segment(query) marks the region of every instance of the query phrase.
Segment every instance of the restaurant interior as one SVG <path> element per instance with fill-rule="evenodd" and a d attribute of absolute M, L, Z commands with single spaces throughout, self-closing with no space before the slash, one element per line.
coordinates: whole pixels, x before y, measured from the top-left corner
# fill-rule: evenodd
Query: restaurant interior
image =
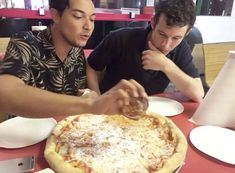
<path fill-rule="evenodd" d="M 200 74 L 204 89 L 206 94 L 202 101 L 198 103 L 193 102 L 182 96 L 176 91 L 174 86 L 171 82 L 163 94 L 156 94 L 156 98 L 151 98 L 149 102 L 149 110 L 164 115 L 176 124 L 186 137 L 188 144 L 188 148 L 185 160 L 181 165 L 174 173 L 196 173 L 200 172 L 211 173 L 235 173 L 235 117 L 233 109 L 235 101 L 235 93 L 234 89 L 235 85 L 235 36 L 234 32 L 235 22 L 235 5 L 234 0 L 195 0 L 197 18 L 193 29 L 185 39 L 190 46 L 194 63 Z M 96 10 L 95 28 L 93 34 L 84 48 L 85 54 L 87 57 L 109 32 L 124 27 L 146 27 L 149 23 L 154 10 L 154 4 L 159 0 L 93 0 Z M 12 34 L 22 31 L 30 31 L 34 26 L 39 29 L 48 27 L 51 22 L 50 18 L 48 0 L 0 0 L 0 64 L 3 59 L 9 41 Z M 4 139 L 9 139 L 3 132 L 13 124 L 8 123 L 4 114 L 0 112 L 0 173 L 2 168 L 10 164 L 1 162 L 28 156 L 34 156 L 33 167 L 31 170 L 22 170 L 22 172 L 38 172 L 42 173 L 50 168 L 43 155 L 43 152 L 48 134 L 44 134 L 40 139 L 33 140 L 28 143 L 19 143 L 18 146 L 1 144 Z M 54 119 L 57 121 L 61 120 L 64 116 L 60 116 Z M 8 140 L 16 145 L 18 141 Z M 29 137 L 21 133 L 23 139 Z M 18 163 L 22 161 L 15 161 Z"/>

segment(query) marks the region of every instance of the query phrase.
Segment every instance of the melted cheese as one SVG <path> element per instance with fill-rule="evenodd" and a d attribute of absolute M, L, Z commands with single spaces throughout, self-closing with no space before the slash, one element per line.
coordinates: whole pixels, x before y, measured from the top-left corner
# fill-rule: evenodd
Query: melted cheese
<path fill-rule="evenodd" d="M 71 156 L 71 160 L 81 160 L 89 167 L 93 169 L 97 172 L 120 172 L 124 173 L 133 172 L 139 172 L 144 173 L 150 170 L 157 170 L 164 160 L 173 154 L 175 146 L 169 141 L 166 141 L 160 136 L 164 133 L 162 129 L 158 128 L 150 128 L 146 125 L 142 126 L 137 125 L 131 126 L 119 125 L 110 123 L 106 120 L 106 116 L 94 115 L 90 115 L 88 116 L 84 116 L 73 122 L 73 126 L 69 131 L 65 131 L 60 137 L 60 142 L 67 147 L 61 147 L 59 153 L 64 155 L 68 154 Z M 65 148 L 68 150 L 65 152 Z"/>

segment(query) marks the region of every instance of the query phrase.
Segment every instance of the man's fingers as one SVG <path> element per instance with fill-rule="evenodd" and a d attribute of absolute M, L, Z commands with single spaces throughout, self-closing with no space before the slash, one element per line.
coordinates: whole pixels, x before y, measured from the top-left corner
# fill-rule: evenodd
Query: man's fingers
<path fill-rule="evenodd" d="M 119 106 L 128 105 L 129 103 L 129 94 L 127 89 L 116 89 L 118 88 L 114 89 L 103 94 L 102 96 L 106 97 L 107 101 L 108 99 L 107 103 L 108 104 L 109 104 L 108 102 L 118 102 Z"/>
<path fill-rule="evenodd" d="M 136 86 L 137 91 L 139 95 L 140 96 L 146 98 L 147 98 L 147 95 L 144 88 L 136 81 L 132 79 L 128 80 L 135 86 Z"/>
<path fill-rule="evenodd" d="M 123 79 L 121 80 L 120 81 L 114 88 L 110 89 L 113 90 L 121 89 L 124 90 L 127 92 L 132 91 L 136 91 L 136 89 L 134 88 L 136 88 L 130 81 Z M 137 94 L 133 94 L 136 95 L 138 96 L 138 93 L 135 93 Z"/>
<path fill-rule="evenodd" d="M 133 97 L 139 97 L 139 96 L 143 97 L 147 97 L 147 93 L 146 95 L 145 90 L 139 83 L 132 79 L 128 80 L 126 80 L 122 79 L 116 86 L 114 89 L 122 89 L 126 91 L 126 93 L 127 91 L 129 95 Z"/>
<path fill-rule="evenodd" d="M 138 97 L 147 98 L 147 94 L 146 94 L 145 90 L 139 83 L 132 79 L 128 80 L 123 79 L 111 89 L 100 96 L 103 101 L 103 106 L 104 104 L 106 108 L 105 108 L 104 112 L 120 112 L 124 105 L 125 106 L 130 104 L 130 101 L 133 97 L 138 98 Z"/>

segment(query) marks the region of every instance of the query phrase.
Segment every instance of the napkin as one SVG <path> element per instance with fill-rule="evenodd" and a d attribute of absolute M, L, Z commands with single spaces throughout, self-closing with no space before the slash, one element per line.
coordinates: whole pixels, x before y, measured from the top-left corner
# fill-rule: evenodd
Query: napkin
<path fill-rule="evenodd" d="M 208 92 L 196 111 L 192 117 L 190 121 L 200 125 L 213 125 L 235 129 L 235 89 L 235 51 L 230 51 L 228 55 L 228 57 L 225 63 Z"/>

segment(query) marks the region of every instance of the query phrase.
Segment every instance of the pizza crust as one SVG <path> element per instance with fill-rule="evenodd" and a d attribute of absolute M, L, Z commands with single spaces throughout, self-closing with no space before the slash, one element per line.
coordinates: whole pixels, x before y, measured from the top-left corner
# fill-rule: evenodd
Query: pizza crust
<path fill-rule="evenodd" d="M 173 157 L 168 158 L 164 164 L 164 167 L 160 168 L 162 169 L 157 172 L 158 173 L 171 173 L 174 171 L 184 163 L 184 160 L 186 156 L 187 146 L 187 141 L 184 135 L 174 123 L 173 121 L 168 118 L 162 116 L 158 114 L 152 113 L 151 112 L 151 116 L 153 116 L 160 119 L 164 119 L 167 123 L 171 130 L 174 135 L 175 133 L 175 136 L 177 140 L 177 146 L 175 152 L 172 156 Z"/>
<path fill-rule="evenodd" d="M 69 123 L 74 120 L 77 116 L 71 116 L 59 122 L 47 140 L 47 141 L 44 153 L 46 159 L 52 169 L 54 170 L 58 173 L 80 173 L 95 172 L 90 168 L 86 166 L 84 166 L 81 161 L 80 163 L 79 161 L 75 163 L 76 167 L 69 163 L 64 161 L 63 157 L 59 154 L 57 152 L 57 136 L 59 136 L 60 135 L 62 130 L 64 130 L 64 127 L 68 126 Z M 160 115 L 158 115 L 151 113 L 151 115 L 152 115 L 162 123 L 159 124 L 165 124 L 166 127 L 170 129 L 171 133 L 177 145 L 176 146 L 174 154 L 165 161 L 163 167 L 159 170 L 154 172 L 161 173 L 170 173 L 172 172 L 178 167 L 182 164 L 185 158 L 187 147 L 187 142 L 184 135 L 183 134 L 173 122 L 169 119 Z M 139 123 L 138 122 L 134 120 L 129 120 L 128 118 L 124 117 L 121 115 L 117 115 L 111 116 L 111 115 L 107 118 L 109 119 L 109 123 L 115 123 L 118 125 L 123 125 L 127 124 L 128 125 L 135 126 Z M 79 116 L 91 116 L 88 114 L 83 114 Z"/>

